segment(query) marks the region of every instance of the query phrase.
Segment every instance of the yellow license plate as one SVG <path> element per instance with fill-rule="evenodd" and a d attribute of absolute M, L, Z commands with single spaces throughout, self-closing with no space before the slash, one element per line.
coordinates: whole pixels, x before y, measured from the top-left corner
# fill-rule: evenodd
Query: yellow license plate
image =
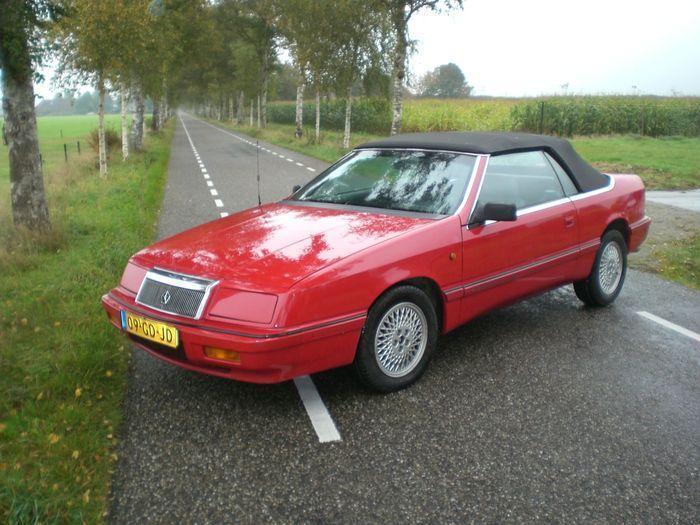
<path fill-rule="evenodd" d="M 167 324 L 141 317 L 122 310 L 121 314 L 122 328 L 127 332 L 148 340 L 167 346 L 174 348 L 178 347 L 179 339 L 178 330 L 174 327 Z"/>

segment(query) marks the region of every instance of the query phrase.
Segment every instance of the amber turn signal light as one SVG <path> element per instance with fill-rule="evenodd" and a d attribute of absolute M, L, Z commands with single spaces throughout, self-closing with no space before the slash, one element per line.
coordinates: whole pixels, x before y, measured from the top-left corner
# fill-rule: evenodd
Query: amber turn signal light
<path fill-rule="evenodd" d="M 231 350 L 205 346 L 204 351 L 205 355 L 210 358 L 233 362 L 236 363 L 240 363 L 240 353 L 236 351 Z"/>

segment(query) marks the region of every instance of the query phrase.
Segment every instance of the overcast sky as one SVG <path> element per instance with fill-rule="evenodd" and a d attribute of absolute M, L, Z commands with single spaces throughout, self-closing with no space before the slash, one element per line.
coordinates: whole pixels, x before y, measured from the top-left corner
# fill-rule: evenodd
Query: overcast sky
<path fill-rule="evenodd" d="M 417 51 L 411 60 L 411 70 L 415 76 L 446 62 L 457 63 L 478 95 L 520 96 L 558 93 L 567 82 L 571 93 L 633 93 L 633 85 L 642 93 L 670 95 L 674 92 L 700 96 L 700 0 L 582 0 L 464 0 L 464 10 L 443 14 L 419 14 L 410 24 L 411 35 L 417 42 Z"/>
<path fill-rule="evenodd" d="M 568 84 L 568 93 L 632 93 L 700 95 L 700 0 L 589 0 L 577 2 L 568 0 L 464 0 L 464 10 L 438 14 L 422 12 L 414 16 L 410 25 L 411 37 L 417 41 L 417 48 L 409 63 L 414 78 L 441 64 L 453 62 L 459 65 L 477 95 L 512 96 L 532 96 L 563 92 L 562 85 Z M 53 89 L 48 81 L 36 87 L 38 94 L 49 97 Z"/>

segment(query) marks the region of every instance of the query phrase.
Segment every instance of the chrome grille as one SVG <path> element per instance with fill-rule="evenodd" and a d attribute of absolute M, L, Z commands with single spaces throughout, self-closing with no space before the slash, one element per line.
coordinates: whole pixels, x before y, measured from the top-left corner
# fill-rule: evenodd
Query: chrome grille
<path fill-rule="evenodd" d="M 147 272 L 136 299 L 136 302 L 154 309 L 164 312 L 196 319 L 200 317 L 211 289 L 217 282 L 180 274 L 156 268 Z"/>

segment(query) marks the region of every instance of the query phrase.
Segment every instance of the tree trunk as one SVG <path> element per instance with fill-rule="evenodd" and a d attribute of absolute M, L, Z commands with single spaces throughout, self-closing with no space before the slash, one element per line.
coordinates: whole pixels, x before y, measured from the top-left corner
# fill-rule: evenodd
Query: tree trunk
<path fill-rule="evenodd" d="M 229 120 L 230 122 L 234 122 L 234 99 L 235 97 L 231 95 L 230 97 L 229 95 Z"/>
<path fill-rule="evenodd" d="M 125 162 L 128 159 L 129 153 L 129 139 L 128 135 L 127 112 L 128 99 L 125 85 L 122 81 L 120 84 L 120 104 L 121 106 L 120 111 L 121 133 L 122 153 L 122 157 Z"/>
<path fill-rule="evenodd" d="M 98 108 L 98 145 L 99 167 L 100 176 L 107 176 L 107 157 L 105 131 L 104 116 L 105 87 L 103 77 L 100 75 L 97 88 L 99 97 Z"/>
<path fill-rule="evenodd" d="M 261 124 L 262 128 L 267 128 L 267 94 L 268 88 L 267 83 L 268 85 L 267 78 L 263 84 L 263 90 L 261 96 Z"/>
<path fill-rule="evenodd" d="M 132 122 L 131 137 L 131 148 L 133 151 L 140 152 L 143 150 L 144 126 L 144 100 L 140 85 L 137 82 L 132 89 L 135 111 L 134 117 Z"/>
<path fill-rule="evenodd" d="M 253 125 L 253 100 L 251 97 L 250 102 L 250 126 L 252 129 Z"/>
<path fill-rule="evenodd" d="M 49 215 L 45 197 L 42 169 L 36 127 L 35 102 L 32 78 L 33 73 L 28 49 L 25 41 L 13 49 L 15 61 L 12 68 L 3 63 L 2 81 L 3 91 L 3 106 L 5 131 L 8 144 L 11 202 L 14 224 L 35 231 L 45 231 L 50 229 Z M 0 55 L 11 56 L 3 44 L 11 40 L 4 35 L 0 42 Z M 17 32 L 22 30 L 18 27 L 6 28 L 3 23 L 0 32 Z"/>
<path fill-rule="evenodd" d="M 151 124 L 151 130 L 156 133 L 159 129 L 160 115 L 160 99 L 153 99 L 152 119 Z"/>
<path fill-rule="evenodd" d="M 260 121 L 259 127 L 266 128 L 267 126 L 267 99 L 269 79 L 269 58 L 266 52 L 263 59 L 262 76 L 262 80 L 261 84 L 262 88 L 261 95 L 261 106 L 259 109 L 261 115 L 259 119 Z"/>
<path fill-rule="evenodd" d="M 257 127 L 260 128 L 261 126 L 261 97 L 260 93 L 258 93 L 257 98 Z"/>
<path fill-rule="evenodd" d="M 316 91 L 316 99 L 315 104 L 316 102 L 315 115 L 315 142 L 318 144 L 320 141 L 320 90 L 317 86 Z"/>
<path fill-rule="evenodd" d="M 295 120 L 295 138 L 301 138 L 303 133 L 302 131 L 303 121 L 303 103 L 304 83 L 301 79 L 297 87 L 296 101 Z"/>
<path fill-rule="evenodd" d="M 345 122 L 343 140 L 343 148 L 349 149 L 350 145 L 351 114 L 352 98 L 352 86 L 347 87 L 346 111 L 345 114 Z"/>
<path fill-rule="evenodd" d="M 404 2 L 400 2 L 393 10 L 392 15 L 392 20 L 396 34 L 396 40 L 393 57 L 392 99 L 393 113 L 391 127 L 391 135 L 400 133 L 402 125 L 402 106 L 403 90 L 406 67 L 407 39 L 407 26 Z"/>
<path fill-rule="evenodd" d="M 244 92 L 241 90 L 239 93 L 237 106 L 236 119 L 236 124 L 241 126 L 243 122 L 244 102 Z"/>

